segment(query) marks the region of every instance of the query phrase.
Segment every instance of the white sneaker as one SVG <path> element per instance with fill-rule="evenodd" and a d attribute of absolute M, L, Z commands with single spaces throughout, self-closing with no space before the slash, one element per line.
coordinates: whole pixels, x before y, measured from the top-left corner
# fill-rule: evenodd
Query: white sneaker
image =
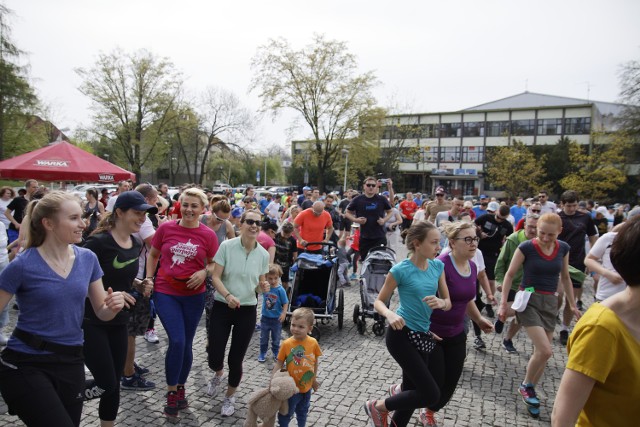
<path fill-rule="evenodd" d="M 234 414 L 235 410 L 234 403 L 235 405 L 235 397 L 231 396 L 232 397 L 225 397 L 222 407 L 221 411 L 221 415 L 227 417 L 231 416 Z"/>
<path fill-rule="evenodd" d="M 147 342 L 152 343 L 159 343 L 159 339 L 155 331 L 155 329 L 149 329 L 144 333 L 144 338 Z"/>
<path fill-rule="evenodd" d="M 214 397 L 219 393 L 222 377 L 223 376 L 220 376 L 214 375 L 208 382 L 207 394 L 210 396 Z"/>

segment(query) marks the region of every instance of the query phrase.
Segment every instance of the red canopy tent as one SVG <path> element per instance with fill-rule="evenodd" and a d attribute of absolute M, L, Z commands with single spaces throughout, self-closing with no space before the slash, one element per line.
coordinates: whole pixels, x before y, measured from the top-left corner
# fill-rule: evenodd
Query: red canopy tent
<path fill-rule="evenodd" d="M 106 182 L 115 182 L 130 179 L 135 180 L 135 174 L 128 171 L 81 149 L 67 141 L 53 142 L 45 147 L 0 162 L 0 178 L 23 179 L 34 179 L 44 181 Z"/>

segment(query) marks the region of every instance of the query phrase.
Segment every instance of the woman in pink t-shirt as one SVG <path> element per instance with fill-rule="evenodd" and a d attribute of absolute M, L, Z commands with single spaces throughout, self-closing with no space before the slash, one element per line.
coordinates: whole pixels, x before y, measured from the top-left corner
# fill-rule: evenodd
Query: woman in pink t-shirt
<path fill-rule="evenodd" d="M 191 188 L 184 191 L 180 197 L 180 208 L 182 219 L 165 222 L 157 229 L 152 241 L 152 246 L 147 259 L 146 280 L 154 280 L 154 302 L 159 317 L 167 333 L 169 341 L 166 357 L 167 404 L 164 408 L 164 414 L 169 418 L 177 418 L 179 410 L 188 408 L 184 385 L 188 377 L 193 360 L 192 347 L 194 336 L 204 308 L 205 300 L 205 280 L 213 270 L 213 258 L 218 248 L 218 240 L 214 231 L 199 221 L 200 217 L 208 203 L 206 195 L 199 189 Z M 158 273 L 154 276 L 159 260 Z"/>

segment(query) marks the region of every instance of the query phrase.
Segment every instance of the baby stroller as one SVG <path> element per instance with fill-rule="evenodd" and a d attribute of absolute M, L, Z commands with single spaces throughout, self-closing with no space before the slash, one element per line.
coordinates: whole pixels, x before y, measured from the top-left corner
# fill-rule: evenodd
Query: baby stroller
<path fill-rule="evenodd" d="M 293 311 L 300 307 L 310 308 L 314 313 L 314 318 L 324 324 L 329 323 L 337 312 L 339 330 L 343 329 L 344 301 L 344 294 L 342 288 L 337 293 L 338 274 L 337 276 L 338 262 L 335 252 L 336 246 L 334 242 L 311 242 L 307 245 L 322 245 L 329 250 L 322 254 L 311 254 L 304 252 L 299 255 L 292 269 L 294 276 L 289 297 L 290 302 L 286 316 L 288 322 Z M 321 332 L 315 324 L 311 335 L 318 340 Z"/>
<path fill-rule="evenodd" d="M 368 253 L 361 268 L 360 285 L 361 307 L 357 304 L 354 306 L 353 319 L 359 333 L 364 334 L 366 327 L 366 317 L 374 319 L 374 323 L 372 329 L 376 336 L 380 336 L 384 335 L 385 329 L 385 318 L 379 315 L 374 309 L 373 305 L 381 290 L 389 271 L 395 264 L 396 257 L 395 253 L 391 248 L 384 246 L 379 246 L 371 249 Z M 389 306 L 389 301 L 386 301 L 386 305 Z"/>

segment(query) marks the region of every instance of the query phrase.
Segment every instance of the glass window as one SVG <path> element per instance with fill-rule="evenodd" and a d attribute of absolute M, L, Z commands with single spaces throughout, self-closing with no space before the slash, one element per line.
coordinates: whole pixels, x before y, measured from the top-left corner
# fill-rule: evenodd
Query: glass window
<path fill-rule="evenodd" d="M 535 119 L 529 120 L 512 120 L 512 127 L 511 134 L 516 136 L 520 135 L 534 135 L 535 129 Z"/>
<path fill-rule="evenodd" d="M 465 122 L 463 130 L 463 136 L 468 137 L 473 137 L 484 136 L 484 122 Z"/>
<path fill-rule="evenodd" d="M 437 137 L 437 125 L 435 124 L 422 124 L 420 126 L 421 130 L 421 134 L 420 137 L 423 138 L 430 138 Z"/>
<path fill-rule="evenodd" d="M 448 137 L 460 137 L 461 135 L 461 123 L 443 123 L 440 125 L 441 135 L 439 135 L 443 138 Z"/>
<path fill-rule="evenodd" d="M 562 119 L 538 119 L 537 134 L 539 135 L 562 135 Z"/>
<path fill-rule="evenodd" d="M 487 135 L 492 137 L 507 136 L 509 133 L 509 121 L 493 121 L 491 122 L 487 122 Z"/>
<path fill-rule="evenodd" d="M 440 147 L 440 151 L 439 160 L 442 162 L 460 162 L 460 147 Z"/>
<path fill-rule="evenodd" d="M 421 150 L 421 156 L 423 160 L 423 162 L 429 163 L 433 163 L 437 162 L 438 152 L 438 147 L 432 147 L 426 146 L 428 147 L 422 147 Z"/>
<path fill-rule="evenodd" d="M 569 118 L 565 119 L 565 134 L 572 134 L 576 135 L 585 134 L 590 134 L 591 118 L 587 117 L 585 118 Z"/>
<path fill-rule="evenodd" d="M 392 149 L 393 150 L 399 150 L 398 157 L 398 161 L 402 163 L 417 163 L 419 160 L 419 150 L 416 149 L 416 147 L 406 147 L 402 148 L 396 148 Z M 385 155 L 385 151 L 391 150 L 390 148 L 382 151 L 383 156 Z"/>
<path fill-rule="evenodd" d="M 484 147 L 470 146 L 468 147 L 463 147 L 462 156 L 462 162 L 467 163 L 484 163 Z"/>

